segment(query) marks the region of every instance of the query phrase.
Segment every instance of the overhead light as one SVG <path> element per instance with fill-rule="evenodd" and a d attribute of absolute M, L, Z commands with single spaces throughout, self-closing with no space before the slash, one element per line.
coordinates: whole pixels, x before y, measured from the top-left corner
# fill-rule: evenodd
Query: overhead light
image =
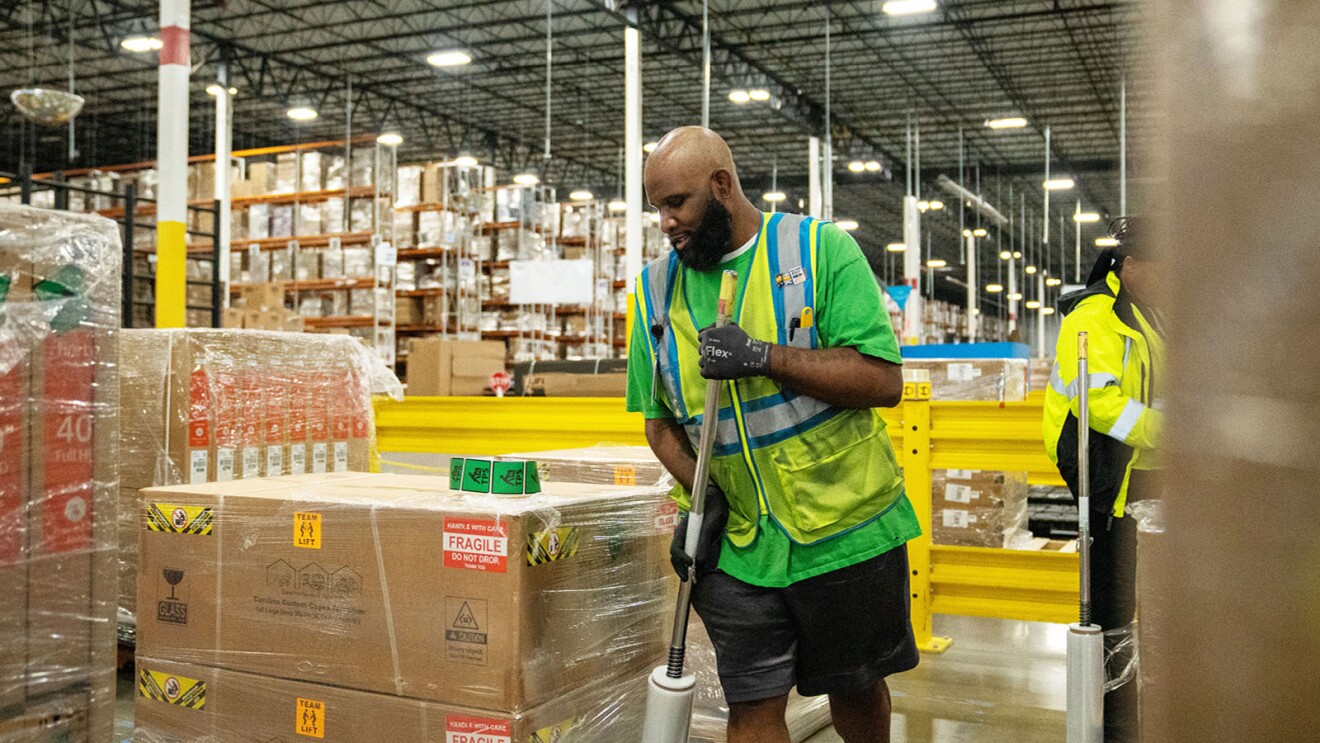
<path fill-rule="evenodd" d="M 779 191 L 765 192 L 762 197 L 766 202 L 777 203 L 785 201 L 787 199 L 787 195 L 783 192 Z"/>
<path fill-rule="evenodd" d="M 1116 247 L 1120 244 L 1118 240 L 1111 236 L 1104 236 L 1096 238 L 1095 246 L 1105 248 L 1112 247 Z"/>
<path fill-rule="evenodd" d="M 865 171 L 865 163 L 859 160 L 849 162 L 848 166 L 848 170 L 854 173 L 861 173 Z"/>
<path fill-rule="evenodd" d="M 623 212 L 627 210 L 627 202 L 619 199 L 615 199 L 610 201 L 607 206 L 608 210 L 613 213 Z"/>
<path fill-rule="evenodd" d="M 939 211 L 944 209 L 945 205 L 942 201 L 938 200 L 931 200 L 929 203 L 929 209 L 932 211 Z"/>
<path fill-rule="evenodd" d="M 985 291 L 989 293 L 999 293 L 1003 291 L 1004 287 L 1000 284 L 993 283 L 985 285 Z"/>
<path fill-rule="evenodd" d="M 1070 190 L 1075 187 L 1075 183 L 1074 179 L 1066 177 L 1056 178 L 1044 181 L 1043 186 L 1045 190 L 1055 191 L 1058 190 Z"/>
<path fill-rule="evenodd" d="M 964 229 L 962 233 L 964 238 L 965 237 L 972 237 L 973 235 L 972 230 L 968 229 Z"/>
<path fill-rule="evenodd" d="M 594 194 L 588 190 L 577 190 L 569 193 L 570 200 L 575 201 L 590 201 L 594 199 Z"/>
<path fill-rule="evenodd" d="M 128 36 L 121 40 L 120 45 L 124 50 L 135 53 L 147 53 L 161 50 L 163 46 L 162 40 L 156 36 L 141 34 L 136 34 Z"/>
<path fill-rule="evenodd" d="M 850 232 L 858 229 L 860 224 L 856 221 L 851 219 L 843 219 L 835 221 L 835 225 L 842 230 Z"/>
<path fill-rule="evenodd" d="M 1029 265 L 1024 268 L 1026 274 L 1033 275 L 1037 273 L 1037 267 L 1033 265 Z"/>
<path fill-rule="evenodd" d="M 1058 286 L 1062 284 L 1062 279 L 1052 277 L 1045 280 L 1046 285 L 1051 287 Z"/>
<path fill-rule="evenodd" d="M 1010 251 L 1005 250 L 1000 252 L 999 256 L 1001 260 L 1009 260 L 1012 255 Z"/>
<path fill-rule="evenodd" d="M 404 140 L 402 136 L 397 132 L 392 131 L 383 133 L 377 137 L 377 142 L 382 145 L 392 147 L 396 147 L 402 144 Z"/>
<path fill-rule="evenodd" d="M 1014 251 L 1011 256 L 1015 259 L 1021 259 L 1023 254 L 1019 251 Z"/>
<path fill-rule="evenodd" d="M 1056 313 L 1056 309 L 1053 307 L 1044 307 L 1041 311 L 1043 315 L 1052 315 Z"/>
<path fill-rule="evenodd" d="M 1039 309 L 1041 306 L 1041 302 L 1038 300 L 1028 300 L 1025 305 L 1027 309 Z"/>
<path fill-rule="evenodd" d="M 1012 301 L 1018 301 L 1022 300 L 1023 296 L 1021 292 L 1015 292 L 1008 294 L 1008 298 Z"/>
<path fill-rule="evenodd" d="M 540 183 L 540 179 L 536 174 L 529 172 L 525 172 L 515 175 L 512 180 L 516 184 L 522 186 L 535 186 Z"/>
<path fill-rule="evenodd" d="M 218 96 L 225 92 L 225 88 L 217 83 L 212 83 L 206 87 L 205 92 L 212 96 Z M 231 96 L 237 95 L 238 91 L 235 87 L 228 87 L 228 94 Z"/>
<path fill-rule="evenodd" d="M 1078 213 L 1075 213 L 1073 217 L 1074 221 L 1078 223 L 1090 223 L 1099 222 L 1101 218 L 1099 214 L 1094 212 L 1082 212 Z"/>
<path fill-rule="evenodd" d="M 460 167 L 477 167 L 479 164 L 478 160 L 474 157 L 470 155 L 460 155 L 452 161 L 453 165 Z"/>
<path fill-rule="evenodd" d="M 653 141 L 643 144 L 642 148 L 644 152 L 648 154 L 653 152 L 658 146 L 658 142 Z"/>
<path fill-rule="evenodd" d="M 882 5 L 882 11 L 888 15 L 906 15 L 922 13 L 934 11 L 937 7 L 936 0 L 889 0 Z"/>
<path fill-rule="evenodd" d="M 866 171 L 871 172 L 875 172 L 880 171 L 882 167 L 880 162 L 875 160 L 871 160 L 866 162 L 864 166 Z"/>
<path fill-rule="evenodd" d="M 929 208 L 929 201 L 922 200 L 917 202 L 917 208 L 922 212 L 926 212 Z"/>
<path fill-rule="evenodd" d="M 730 91 L 727 98 L 732 102 L 739 105 L 747 104 L 752 100 L 749 91 L 739 88 Z"/>
<path fill-rule="evenodd" d="M 771 95 L 767 89 L 761 88 L 754 88 L 748 91 L 748 95 L 752 101 L 762 102 L 770 100 Z"/>
<path fill-rule="evenodd" d="M 975 228 L 972 234 L 976 237 L 986 237 L 988 233 L 985 228 Z"/>
<path fill-rule="evenodd" d="M 288 118 L 298 121 L 308 121 L 316 119 L 319 116 L 316 110 L 307 106 L 296 106 L 287 109 L 286 114 Z"/>
<path fill-rule="evenodd" d="M 985 126 L 994 130 L 1022 128 L 1026 127 L 1028 122 L 1025 118 L 1019 117 L 1008 117 L 1010 118 L 990 119 L 985 121 Z"/>
<path fill-rule="evenodd" d="M 896 253 L 905 251 L 907 247 L 905 243 L 901 242 L 895 242 L 887 244 L 886 248 L 887 252 Z"/>
<path fill-rule="evenodd" d="M 931 259 L 926 262 L 926 266 L 929 268 L 942 268 L 947 266 L 947 261 L 942 259 Z"/>
<path fill-rule="evenodd" d="M 466 52 L 462 50 L 445 50 L 435 52 L 427 56 L 426 61 L 433 66 L 438 67 L 452 67 L 461 66 L 469 64 L 472 60 L 471 56 Z"/>

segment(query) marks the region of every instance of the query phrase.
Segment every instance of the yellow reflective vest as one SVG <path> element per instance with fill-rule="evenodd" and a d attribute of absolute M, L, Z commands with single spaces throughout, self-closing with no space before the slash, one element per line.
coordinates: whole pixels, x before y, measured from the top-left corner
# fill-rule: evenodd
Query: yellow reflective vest
<path fill-rule="evenodd" d="M 1078 456 L 1077 420 L 1079 393 L 1077 358 L 1077 333 L 1088 332 L 1090 381 L 1087 389 L 1091 434 L 1090 441 L 1091 498 L 1093 510 L 1122 518 L 1134 470 L 1157 469 L 1156 448 L 1163 416 L 1154 393 L 1155 378 L 1163 357 L 1163 340 L 1157 329 L 1122 289 L 1119 277 L 1111 272 L 1103 282 L 1062 300 L 1066 314 L 1061 327 L 1055 363 L 1045 401 L 1044 438 L 1047 452 L 1074 494 L 1077 490 Z"/>
<path fill-rule="evenodd" d="M 743 548 L 755 539 L 761 515 L 766 515 L 795 542 L 808 545 L 842 534 L 873 520 L 895 505 L 903 494 L 903 480 L 882 417 L 873 409 L 841 409 L 781 386 L 765 376 L 724 382 L 711 467 L 712 480 L 725 492 L 731 509 L 726 533 L 732 543 Z M 807 217 L 779 213 L 765 215 L 746 277 L 741 277 L 732 317 L 750 337 L 808 350 L 820 345 L 816 325 L 799 321 L 815 313 L 816 248 L 822 223 Z M 646 266 L 637 281 L 637 318 L 649 329 L 648 350 L 660 384 L 659 391 L 697 449 L 707 384 L 700 374 L 698 328 L 686 300 L 683 269 L 672 251 Z M 690 507 L 684 493 L 679 493 L 681 508 Z"/>

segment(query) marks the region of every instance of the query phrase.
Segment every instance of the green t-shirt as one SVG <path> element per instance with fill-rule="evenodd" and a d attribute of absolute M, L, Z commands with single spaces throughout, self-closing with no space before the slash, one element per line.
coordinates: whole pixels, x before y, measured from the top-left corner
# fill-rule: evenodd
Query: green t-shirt
<path fill-rule="evenodd" d="M 920 527 L 906 494 L 882 515 L 849 531 L 811 545 L 795 544 L 767 515 L 760 518 L 757 536 L 749 546 L 740 548 L 725 539 L 718 566 L 728 574 L 750 584 L 768 587 L 781 587 L 870 559 L 920 535 Z M 877 282 L 860 248 L 847 233 L 827 222 L 822 229 L 817 247 L 815 322 L 821 347 L 852 347 L 865 354 L 901 365 L 901 356 Z M 642 323 L 635 323 L 630 345 L 627 408 L 648 418 L 673 418 L 659 386 L 653 388 L 654 372 Z M 737 270 L 740 284 L 744 282 L 753 256 L 750 250 L 708 272 L 698 272 L 683 268 L 688 303 L 700 328 L 714 322 L 722 271 Z"/>

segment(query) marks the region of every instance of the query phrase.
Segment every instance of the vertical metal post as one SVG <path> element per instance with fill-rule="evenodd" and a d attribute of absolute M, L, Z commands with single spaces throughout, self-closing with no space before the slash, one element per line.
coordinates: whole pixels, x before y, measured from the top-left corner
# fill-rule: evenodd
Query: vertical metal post
<path fill-rule="evenodd" d="M 1081 274 L 1081 223 L 1076 219 L 1081 213 L 1081 202 L 1079 198 L 1076 205 L 1076 209 L 1074 215 L 1074 220 L 1076 227 L 1075 262 L 1075 283 L 1081 283 L 1082 279 Z"/>
<path fill-rule="evenodd" d="M 831 42 L 831 14 L 830 7 L 827 2 L 824 6 L 826 15 L 825 32 L 825 91 L 824 114 L 825 136 L 823 172 L 823 219 L 833 221 L 833 148 L 831 102 L 832 95 Z"/>
<path fill-rule="evenodd" d="M 1046 306 L 1045 289 L 1045 272 L 1039 265 L 1036 275 L 1036 295 L 1041 306 L 1037 308 L 1036 326 L 1037 330 L 1037 358 L 1042 359 L 1046 358 L 1047 350 L 1045 327 L 1046 327 L 1044 310 Z"/>
<path fill-rule="evenodd" d="M 222 309 L 228 305 L 228 283 L 221 278 L 221 260 L 228 262 L 227 251 L 222 248 L 221 241 L 221 222 L 228 222 L 228 210 L 222 210 L 222 200 L 216 199 L 212 204 L 214 219 L 211 258 L 213 262 L 211 285 L 211 328 L 221 328 Z"/>
<path fill-rule="evenodd" d="M 711 89 L 711 47 L 709 21 L 709 0 L 703 0 L 702 9 L 702 25 L 703 75 L 702 122 L 702 127 L 709 128 L 710 97 Z"/>
<path fill-rule="evenodd" d="M 190 0 L 160 0 L 160 36 L 163 46 L 159 53 L 159 80 L 157 126 L 157 165 L 159 184 L 156 231 L 157 259 L 155 283 L 156 292 L 155 325 L 161 328 L 173 328 L 186 326 L 187 180 L 189 133 L 190 19 Z"/>
<path fill-rule="evenodd" d="M 217 83 L 220 89 L 216 96 L 215 159 L 215 197 L 217 204 L 215 238 L 217 264 L 213 273 L 219 286 L 220 307 L 229 307 L 231 223 L 231 188 L 230 183 L 232 135 L 232 100 L 229 90 L 227 63 L 221 61 L 217 67 Z"/>
<path fill-rule="evenodd" d="M 1048 245 L 1050 237 L 1049 226 L 1050 189 L 1042 185 L 1044 194 L 1043 199 L 1043 244 Z M 1050 181 L 1051 149 L 1051 128 L 1047 125 L 1044 132 L 1045 142 L 1045 182 Z"/>
<path fill-rule="evenodd" d="M 910 612 L 914 635 L 919 648 L 924 652 L 942 653 L 953 643 L 950 638 L 933 636 L 932 619 L 933 598 L 931 590 L 931 546 L 932 542 L 931 463 L 932 450 L 930 433 L 931 415 L 931 385 L 928 379 L 905 381 L 904 386 L 902 414 L 902 457 L 907 493 L 920 524 L 922 535 L 907 544 L 910 574 L 910 591 L 912 598 Z"/>
<path fill-rule="evenodd" d="M 1120 216 L 1127 216 L 1127 101 L 1126 77 L 1125 74 L 1121 80 L 1120 95 Z"/>
<path fill-rule="evenodd" d="M 23 162 L 20 166 L 20 200 L 23 205 L 31 205 L 32 187 L 32 165 L 27 162 Z"/>
<path fill-rule="evenodd" d="M 122 225 L 123 241 L 123 257 L 121 295 L 121 326 L 130 328 L 134 326 L 134 286 L 136 278 L 135 245 L 136 184 L 131 182 L 124 186 L 124 220 Z"/>
<path fill-rule="evenodd" d="M 977 249 L 975 236 L 969 232 L 964 236 L 967 276 L 967 332 L 969 343 L 977 340 L 979 320 L 977 316 L 979 295 L 977 271 Z"/>
<path fill-rule="evenodd" d="M 816 219 L 822 219 L 822 198 L 821 165 L 820 159 L 821 155 L 820 141 L 819 137 L 811 136 L 808 141 L 809 214 Z"/>
<path fill-rule="evenodd" d="M 639 30 L 633 25 L 625 27 L 625 129 L 626 195 L 627 207 L 625 223 L 626 233 L 626 250 L 625 254 L 627 290 L 630 295 L 635 291 L 634 282 L 642 267 L 642 177 L 643 155 L 641 147 L 642 129 L 641 48 Z"/>

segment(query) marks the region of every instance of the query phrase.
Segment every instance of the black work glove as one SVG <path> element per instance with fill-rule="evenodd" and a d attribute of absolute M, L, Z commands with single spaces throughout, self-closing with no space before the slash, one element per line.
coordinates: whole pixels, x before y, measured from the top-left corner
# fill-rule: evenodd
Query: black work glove
<path fill-rule="evenodd" d="M 725 495 L 717 485 L 710 484 L 707 488 L 704 506 L 704 518 L 698 542 L 698 559 L 696 566 L 698 575 L 709 572 L 717 566 L 722 541 L 729 514 L 729 509 Z M 686 581 L 694 561 L 684 550 L 690 515 L 684 515 L 675 529 L 670 550 L 671 562 L 681 581 Z"/>
<path fill-rule="evenodd" d="M 699 334 L 701 352 L 700 365 L 702 376 L 707 379 L 729 380 L 755 376 L 766 376 L 770 370 L 770 342 L 753 339 L 736 324 L 731 323 L 722 327 L 709 326 L 701 330 Z"/>

